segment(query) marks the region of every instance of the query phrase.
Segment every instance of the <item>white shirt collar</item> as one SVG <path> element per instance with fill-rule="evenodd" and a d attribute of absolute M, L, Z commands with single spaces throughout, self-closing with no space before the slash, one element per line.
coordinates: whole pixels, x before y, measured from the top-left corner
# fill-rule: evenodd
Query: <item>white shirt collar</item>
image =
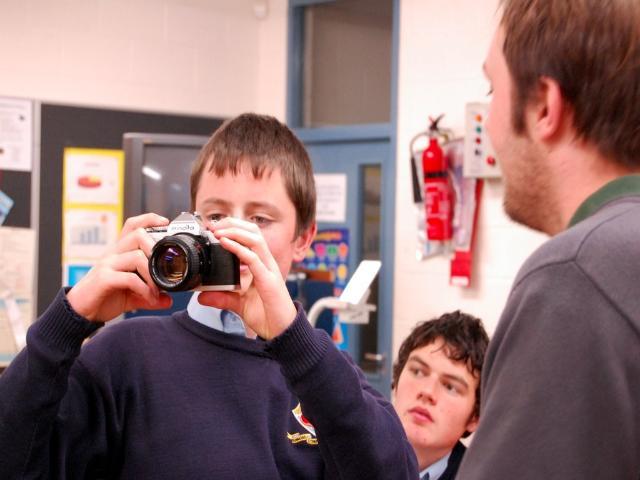
<path fill-rule="evenodd" d="M 208 327 L 221 331 L 223 331 L 223 327 L 221 319 L 221 310 L 213 307 L 201 305 L 198 301 L 199 292 L 194 292 L 187 306 L 187 312 L 192 319 Z"/>
<path fill-rule="evenodd" d="M 429 480 L 438 480 L 445 471 L 447 467 L 449 458 L 452 452 L 449 453 L 419 473 L 421 479 L 425 473 L 429 472 Z"/>

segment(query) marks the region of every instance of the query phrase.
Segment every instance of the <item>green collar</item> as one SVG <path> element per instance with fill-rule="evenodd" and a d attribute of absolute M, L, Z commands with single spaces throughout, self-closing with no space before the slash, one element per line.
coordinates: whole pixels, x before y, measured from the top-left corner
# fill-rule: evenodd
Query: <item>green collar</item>
<path fill-rule="evenodd" d="M 593 214 L 605 204 L 618 198 L 629 195 L 640 195 L 640 175 L 626 175 L 618 178 L 608 183 L 588 197 L 580 206 L 574 214 L 569 224 L 570 227 L 585 219 Z"/>

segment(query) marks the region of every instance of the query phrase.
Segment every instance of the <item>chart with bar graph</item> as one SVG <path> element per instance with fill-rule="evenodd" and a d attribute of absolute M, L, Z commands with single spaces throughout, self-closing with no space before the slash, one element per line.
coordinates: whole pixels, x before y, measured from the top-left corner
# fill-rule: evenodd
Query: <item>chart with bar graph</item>
<path fill-rule="evenodd" d="M 88 260 L 94 260 L 101 257 L 110 245 L 117 241 L 118 229 L 117 213 L 107 211 L 74 209 L 64 212 L 64 236 L 63 251 L 65 259 Z"/>
<path fill-rule="evenodd" d="M 106 225 L 102 224 L 103 225 L 75 225 L 71 227 L 71 236 L 70 241 L 72 246 L 87 245 L 106 245 L 108 241 L 108 234 Z"/>

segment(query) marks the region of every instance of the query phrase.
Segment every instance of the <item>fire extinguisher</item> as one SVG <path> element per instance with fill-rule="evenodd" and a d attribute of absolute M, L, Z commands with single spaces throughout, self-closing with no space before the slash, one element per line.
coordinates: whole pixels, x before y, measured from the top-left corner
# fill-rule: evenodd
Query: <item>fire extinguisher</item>
<path fill-rule="evenodd" d="M 428 147 L 423 152 L 422 161 L 424 180 L 424 200 L 426 211 L 426 227 L 428 240 L 447 241 L 451 239 L 453 234 L 452 228 L 453 210 L 453 193 L 449 179 L 448 162 L 438 142 L 437 125 L 437 120 L 430 130 Z"/>

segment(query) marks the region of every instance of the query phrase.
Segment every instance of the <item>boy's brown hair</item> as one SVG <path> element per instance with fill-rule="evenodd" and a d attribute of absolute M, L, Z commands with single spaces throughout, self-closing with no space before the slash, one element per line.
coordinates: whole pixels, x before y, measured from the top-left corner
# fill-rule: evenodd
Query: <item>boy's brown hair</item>
<path fill-rule="evenodd" d="M 468 370 L 478 381 L 476 391 L 473 415 L 479 416 L 480 402 L 480 384 L 482 369 L 489 338 L 480 319 L 459 311 L 455 311 L 450 313 L 446 313 L 435 319 L 418 323 L 401 345 L 397 360 L 393 366 L 392 383 L 392 390 L 397 387 L 399 378 L 411 354 L 415 350 L 440 340 L 444 342 L 444 352 L 450 360 L 466 364 Z"/>
<path fill-rule="evenodd" d="M 255 178 L 260 178 L 265 174 L 269 175 L 274 169 L 279 169 L 288 195 L 296 209 L 296 237 L 313 225 L 315 221 L 316 193 L 311 161 L 304 146 L 288 127 L 280 122 L 274 117 L 250 113 L 246 113 L 225 122 L 215 132 L 200 152 L 192 169 L 190 185 L 191 201 L 191 210 L 195 210 L 195 200 L 201 178 L 205 170 L 221 176 L 229 172 L 236 176 L 244 165 L 250 168 Z"/>

